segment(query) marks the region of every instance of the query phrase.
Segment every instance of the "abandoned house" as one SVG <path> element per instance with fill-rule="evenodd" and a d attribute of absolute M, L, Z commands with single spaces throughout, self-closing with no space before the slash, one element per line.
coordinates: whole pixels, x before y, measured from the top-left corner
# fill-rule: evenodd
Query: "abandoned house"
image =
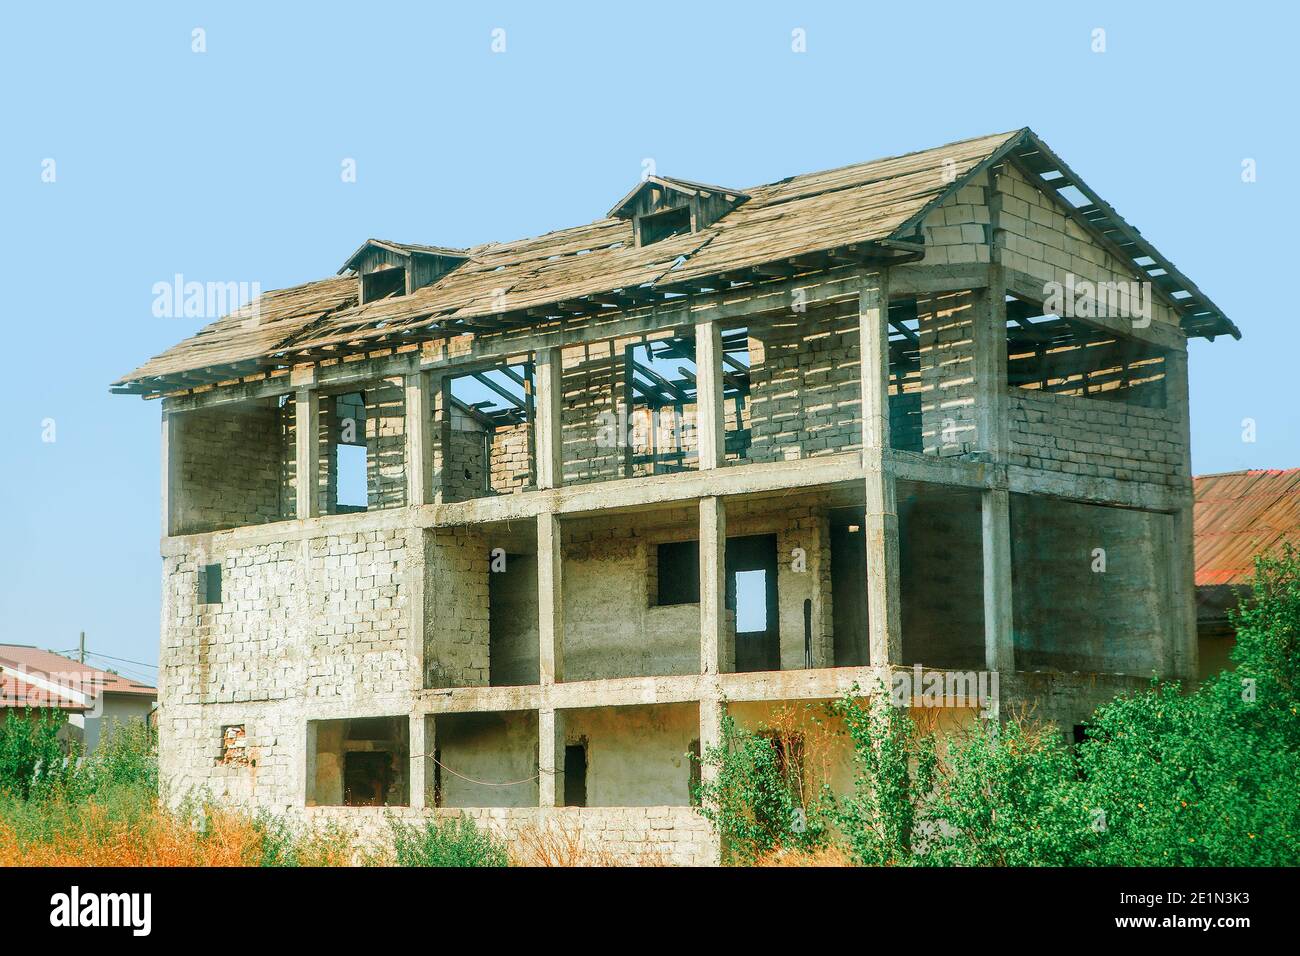
<path fill-rule="evenodd" d="M 463 813 L 501 832 L 554 820 L 627 860 L 709 863 L 719 848 L 692 800 L 699 753 L 719 741 L 723 712 L 750 727 L 785 705 L 869 691 L 913 670 L 997 674 L 997 700 L 945 700 L 954 721 L 1029 708 L 1068 731 L 1104 699 L 1161 675 L 1197 674 L 1187 370 L 1188 339 L 1240 334 L 1219 308 L 1027 129 L 743 189 L 650 175 L 594 222 L 524 240 L 457 248 L 367 240 L 333 277 L 263 295 L 123 377 L 113 391 L 162 399 L 161 768 L 172 794 L 202 787 L 229 800 L 345 822 L 360 834 L 379 834 L 385 815 Z"/>

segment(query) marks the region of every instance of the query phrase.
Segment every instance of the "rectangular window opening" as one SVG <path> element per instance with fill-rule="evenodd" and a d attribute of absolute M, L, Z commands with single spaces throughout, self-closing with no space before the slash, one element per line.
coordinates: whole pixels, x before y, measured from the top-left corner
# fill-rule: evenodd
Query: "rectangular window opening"
<path fill-rule="evenodd" d="M 199 587 L 200 603 L 208 605 L 220 605 L 222 601 L 222 564 L 203 565 L 199 572 Z"/>
<path fill-rule="evenodd" d="M 534 441 L 535 395 L 534 368 L 531 361 L 487 367 L 450 378 L 448 387 L 450 423 L 447 476 L 450 500 L 464 500 L 487 495 L 506 494 L 527 490 L 535 486 Z"/>
<path fill-rule="evenodd" d="M 723 351 L 722 358 L 725 457 L 728 462 L 748 460 L 752 439 L 752 423 L 750 403 L 752 363 L 756 360 L 751 353 L 751 341 L 747 327 L 724 329 L 721 335 Z M 761 344 L 754 340 L 753 345 L 761 365 Z"/>
<path fill-rule="evenodd" d="M 674 236 L 691 232 L 691 214 L 688 206 L 683 206 L 678 208 L 639 217 L 639 225 L 640 245 L 646 246 Z"/>
<path fill-rule="evenodd" d="M 1007 383 L 1013 388 L 1117 402 L 1153 408 L 1166 407 L 1165 350 L 1088 324 L 1076 319 L 1043 313 L 1042 306 L 1012 297 L 1007 302 Z"/>
<path fill-rule="evenodd" d="M 657 606 L 664 606 L 699 603 L 700 593 L 699 541 L 685 541 L 660 544 L 657 548 Z"/>
<path fill-rule="evenodd" d="M 363 275 L 361 279 L 361 300 L 363 304 L 386 298 L 404 295 L 406 284 L 406 269 L 401 267 L 394 267 Z"/>
<path fill-rule="evenodd" d="M 564 807 L 587 807 L 587 748 L 585 743 L 566 745 L 564 755 Z"/>
<path fill-rule="evenodd" d="M 334 400 L 335 422 L 335 513 L 348 513 L 368 510 L 368 458 L 365 397 L 362 392 L 337 395 Z"/>
<path fill-rule="evenodd" d="M 307 802 L 309 806 L 409 806 L 409 717 L 402 716 L 310 721 L 308 737 L 310 743 Z"/>
<path fill-rule="evenodd" d="M 697 373 L 695 343 L 692 338 L 676 337 L 648 341 L 626 346 L 624 352 L 624 404 L 627 416 L 624 431 L 624 474 L 629 477 L 682 472 L 698 468 L 698 447 L 696 429 L 697 399 Z"/>

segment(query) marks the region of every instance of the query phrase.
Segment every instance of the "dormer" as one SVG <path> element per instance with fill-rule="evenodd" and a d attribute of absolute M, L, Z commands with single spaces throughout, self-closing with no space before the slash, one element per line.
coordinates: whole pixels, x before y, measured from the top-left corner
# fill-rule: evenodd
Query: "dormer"
<path fill-rule="evenodd" d="M 358 276 L 358 303 L 365 304 L 386 298 L 408 295 L 418 289 L 433 283 L 469 258 L 466 250 L 398 243 L 368 238 L 341 267 L 338 274 L 353 272 Z"/>
<path fill-rule="evenodd" d="M 749 197 L 743 193 L 721 187 L 664 177 L 649 176 L 630 192 L 608 213 L 609 217 L 632 220 L 637 246 L 647 246 L 675 235 L 697 232 L 709 226 Z"/>

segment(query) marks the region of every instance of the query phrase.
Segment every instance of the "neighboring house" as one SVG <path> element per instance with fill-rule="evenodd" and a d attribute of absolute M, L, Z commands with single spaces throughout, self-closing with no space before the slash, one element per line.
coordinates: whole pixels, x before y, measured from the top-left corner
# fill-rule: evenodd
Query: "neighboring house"
<path fill-rule="evenodd" d="M 1300 546 L 1300 468 L 1248 470 L 1195 477 L 1195 555 L 1199 649 L 1199 676 L 1203 679 L 1231 665 L 1228 656 L 1236 639 L 1226 612 L 1250 594 L 1255 555 L 1276 553 L 1285 541 Z"/>
<path fill-rule="evenodd" d="M 594 222 L 532 238 L 461 249 L 368 240 L 331 277 L 263 295 L 123 377 L 113 391 L 161 399 L 163 480 L 160 770 L 172 793 L 201 788 L 227 799 L 383 832 L 385 811 L 408 818 L 456 811 L 503 830 L 557 819 L 613 854 L 697 863 L 717 858 L 717 843 L 690 799 L 697 753 L 719 743 L 724 713 L 750 728 L 786 707 L 909 679 L 916 667 L 942 679 L 992 672 L 999 682 L 985 715 L 1029 710 L 1071 732 L 1101 702 L 1159 676 L 1196 677 L 1187 340 L 1240 334 L 1215 304 L 1028 129 L 741 189 L 651 175 Z M 961 723 L 981 712 L 968 681 L 938 716 Z M 833 784 L 853 785 L 841 754 Z"/>
<path fill-rule="evenodd" d="M 133 719 L 147 720 L 157 701 L 157 689 L 117 674 L 92 667 L 52 652 L 25 645 L 0 644 L 0 711 L 42 708 L 62 710 L 69 714 L 66 736 L 81 743 L 85 754 L 94 751 L 111 725 Z"/>

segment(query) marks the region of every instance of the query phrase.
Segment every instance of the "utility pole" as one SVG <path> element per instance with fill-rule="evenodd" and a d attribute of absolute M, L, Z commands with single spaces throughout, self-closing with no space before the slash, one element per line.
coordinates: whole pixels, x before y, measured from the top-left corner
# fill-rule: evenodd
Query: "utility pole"
<path fill-rule="evenodd" d="M 79 660 L 83 665 L 85 662 L 85 631 L 80 632 L 79 651 Z"/>

